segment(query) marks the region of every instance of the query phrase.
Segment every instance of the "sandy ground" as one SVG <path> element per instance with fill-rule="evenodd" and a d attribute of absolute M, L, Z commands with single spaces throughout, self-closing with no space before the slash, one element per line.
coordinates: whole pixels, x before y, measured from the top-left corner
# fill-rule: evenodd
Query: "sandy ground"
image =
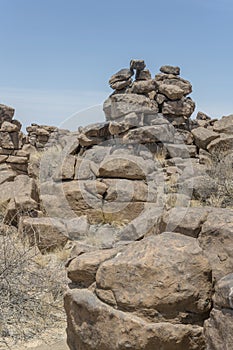
<path fill-rule="evenodd" d="M 45 344 L 38 347 L 34 348 L 34 350 L 69 350 L 69 348 L 66 343 L 66 339 L 62 340 L 53 344 L 47 345 Z M 29 347 L 28 350 L 30 349 Z"/>
<path fill-rule="evenodd" d="M 64 332 L 65 327 L 61 329 L 57 328 L 55 329 L 51 329 L 41 335 L 40 338 L 37 338 L 27 342 L 23 342 L 17 345 L 13 345 L 9 341 L 7 346 L 0 343 L 0 350 L 69 350 L 69 348 L 66 343 L 66 335 L 65 330 Z"/>

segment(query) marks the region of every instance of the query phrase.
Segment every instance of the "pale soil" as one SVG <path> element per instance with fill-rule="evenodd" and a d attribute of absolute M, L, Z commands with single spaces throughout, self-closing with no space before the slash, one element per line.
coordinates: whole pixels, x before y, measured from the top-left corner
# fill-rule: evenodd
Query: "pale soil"
<path fill-rule="evenodd" d="M 0 342 L 0 350 L 69 350 L 69 348 L 66 343 L 66 334 L 65 330 L 66 324 L 63 325 L 65 326 L 61 328 L 51 329 L 41 334 L 39 338 L 36 338 L 30 341 L 24 342 L 18 343 L 20 344 L 14 345 L 12 342 L 8 341 L 6 345 Z"/>

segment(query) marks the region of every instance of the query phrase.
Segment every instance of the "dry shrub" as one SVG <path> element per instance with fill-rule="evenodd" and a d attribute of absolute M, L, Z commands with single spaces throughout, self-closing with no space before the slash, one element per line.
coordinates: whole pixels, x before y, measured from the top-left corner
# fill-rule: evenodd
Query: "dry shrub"
<path fill-rule="evenodd" d="M 14 348 L 14 344 L 18 342 L 30 339 L 38 335 L 46 329 L 59 327 L 61 323 L 64 327 L 65 317 L 63 309 L 63 292 L 67 282 L 64 266 L 64 262 L 68 254 L 57 251 L 46 255 L 42 255 L 37 248 L 29 245 L 27 241 L 22 241 L 18 236 L 17 231 L 14 227 L 1 224 L 0 233 L 0 245 L 1 249 L 0 256 L 0 348 Z"/>
<path fill-rule="evenodd" d="M 212 160 L 213 164 L 210 170 L 208 170 L 208 173 L 215 182 L 217 190 L 213 193 L 211 195 L 208 199 L 206 204 L 211 206 L 220 207 L 224 207 L 224 208 L 228 207 L 233 208 L 233 153 L 229 152 L 228 154 L 220 153 L 214 155 Z"/>

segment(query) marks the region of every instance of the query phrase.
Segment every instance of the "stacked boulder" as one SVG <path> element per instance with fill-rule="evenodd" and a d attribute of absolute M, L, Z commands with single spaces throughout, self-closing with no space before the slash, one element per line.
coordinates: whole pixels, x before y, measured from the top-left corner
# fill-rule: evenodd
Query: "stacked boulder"
<path fill-rule="evenodd" d="M 0 163 L 5 165 L 5 170 L 7 170 L 18 173 L 23 174 L 27 173 L 28 154 L 22 151 L 22 146 L 25 141 L 25 137 L 21 131 L 21 123 L 17 120 L 13 120 L 14 114 L 14 109 L 10 107 L 4 105 L 0 105 Z"/>
<path fill-rule="evenodd" d="M 64 144 L 61 140 L 67 135 L 71 133 L 67 130 L 59 129 L 60 128 L 54 126 L 40 125 L 33 123 L 31 125 L 26 128 L 28 134 L 27 136 L 26 143 L 27 143 L 33 146 L 38 150 L 42 150 L 45 148 L 47 149 L 52 146 L 59 146 L 59 144 L 64 146 Z"/>
<path fill-rule="evenodd" d="M 143 60 L 132 60 L 129 69 L 122 69 L 110 79 L 110 85 L 115 91 L 104 103 L 106 121 L 82 127 L 72 133 L 55 127 L 33 124 L 27 128 L 28 136 L 21 135 L 19 123 L 13 120 L 14 111 L 9 107 L 1 106 L 0 113 L 1 120 L 0 209 L 4 209 L 4 222 L 18 227 L 19 237 L 26 237 L 44 253 L 65 246 L 68 241 L 75 241 L 67 267 L 68 276 L 72 283 L 65 296 L 65 305 L 68 323 L 68 342 L 70 349 L 99 350 L 139 349 L 220 350 L 224 344 L 230 349 L 232 339 L 233 237 L 233 210 L 203 206 L 218 190 L 215 179 L 210 172 L 214 158 L 226 158 L 230 166 L 227 180 L 232 179 L 233 115 L 214 120 L 199 111 L 195 120 L 189 119 L 196 105 L 187 95 L 193 90 L 191 84 L 179 76 L 179 67 L 161 66 L 161 73 L 152 78 Z M 15 169 L 9 168 L 9 160 L 13 157 L 24 157 L 29 171 L 26 175 L 21 168 Z M 16 139 L 17 132 L 21 142 L 14 144 Z M 7 138 L 13 143 L 7 145 Z"/>
<path fill-rule="evenodd" d="M 109 81 L 111 88 L 115 90 L 110 99 L 106 102 L 104 107 L 106 114 L 107 120 L 118 118 L 123 116 L 128 113 L 126 106 L 132 109 L 131 103 L 138 102 L 133 110 L 139 113 L 143 112 L 148 114 L 161 112 L 172 124 L 186 129 L 189 123 L 189 119 L 195 108 L 195 104 L 191 98 L 187 97 L 192 91 L 192 86 L 190 82 L 180 77 L 180 68 L 171 66 L 162 66 L 160 69 L 160 74 L 157 74 L 153 80 L 150 71 L 145 69 L 146 66 L 144 60 L 132 60 L 130 63 L 130 69 L 122 69 L 111 77 Z M 119 104 L 124 104 L 125 108 L 120 109 L 115 106 Z M 132 82 L 132 77 L 135 73 L 135 80 Z M 137 109 L 137 104 L 141 104 L 141 108 Z M 143 103 L 145 108 L 142 108 Z M 111 106 L 111 112 L 109 104 Z M 136 95 L 141 95 L 140 97 Z"/>

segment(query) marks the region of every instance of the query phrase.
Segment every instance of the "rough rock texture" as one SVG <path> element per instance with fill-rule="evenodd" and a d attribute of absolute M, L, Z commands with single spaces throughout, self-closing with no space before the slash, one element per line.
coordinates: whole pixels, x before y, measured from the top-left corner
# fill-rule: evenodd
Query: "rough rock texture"
<path fill-rule="evenodd" d="M 199 236 L 199 243 L 202 248 L 207 256 L 212 268 L 212 273 L 214 279 L 218 280 L 223 277 L 227 274 L 232 272 L 233 268 L 233 237 L 232 233 L 233 227 L 233 211 L 225 209 L 220 208 L 216 209 L 210 212 L 202 228 L 201 232 Z"/>
<path fill-rule="evenodd" d="M 159 91 L 160 93 L 165 95 L 168 98 L 172 100 L 176 100 L 181 99 L 184 95 L 184 91 L 179 86 L 168 84 L 162 84 L 160 85 L 159 86 Z"/>
<path fill-rule="evenodd" d="M 203 149 L 207 149 L 208 144 L 212 141 L 220 137 L 220 136 L 218 133 L 214 132 L 213 131 L 203 127 L 200 127 L 193 130 L 192 129 L 192 133 L 194 137 L 195 142 L 198 147 Z"/>
<path fill-rule="evenodd" d="M 71 350 L 75 350 L 81 348 L 84 350 L 118 350 L 122 349 L 141 350 L 153 350 L 157 348 L 167 350 L 182 350 L 186 349 L 193 350 L 205 350 L 205 342 L 202 331 L 202 327 L 189 325 L 177 325 L 166 322 L 157 323 L 149 322 L 132 314 L 119 311 L 107 305 L 99 300 L 93 293 L 88 290 L 73 289 L 68 291 L 65 296 L 65 306 L 68 316 L 68 344 Z"/>
<path fill-rule="evenodd" d="M 180 69 L 181 68 L 177 67 L 166 65 L 167 66 L 162 66 L 160 69 L 161 72 L 163 73 L 170 74 L 179 75 L 180 73 Z"/>
<path fill-rule="evenodd" d="M 233 275 L 229 274 L 221 279 L 216 285 L 215 289 L 214 302 L 214 308 L 211 312 L 210 317 L 205 323 L 204 328 L 205 335 L 207 342 L 207 349 L 210 350 L 227 349 L 231 349 L 233 342 L 233 335 L 232 331 L 233 327 L 233 305 L 232 301 L 233 295 Z"/>
<path fill-rule="evenodd" d="M 119 71 L 110 78 L 110 86 L 115 90 L 104 104 L 105 122 L 82 126 L 73 132 L 52 126 L 33 124 L 28 127 L 25 136 L 21 131 L 21 123 L 13 119 L 14 109 L 0 104 L 0 208 L 5 223 L 18 227 L 19 239 L 29 238 L 30 243 L 37 246 L 44 255 L 53 250 L 62 250 L 67 241 L 74 246 L 66 268 L 71 282 L 65 298 L 65 303 L 68 320 L 68 342 L 71 349 L 167 349 L 231 349 L 233 328 L 232 321 L 232 277 L 233 265 L 232 216 L 233 144 L 232 115 L 218 120 L 211 118 L 203 112 L 198 112 L 195 119 L 190 118 L 195 108 L 195 102 L 188 96 L 193 90 L 190 82 L 180 77 L 180 67 L 163 66 L 154 78 L 142 60 L 132 60 L 129 67 Z"/>
<path fill-rule="evenodd" d="M 105 101 L 104 106 L 104 110 L 107 120 L 114 120 L 121 117 L 133 112 L 149 114 L 158 113 L 158 106 L 156 102 L 151 100 L 147 97 L 142 95 L 132 94 L 119 94 L 115 95 L 112 95 L 109 99 Z"/>
<path fill-rule="evenodd" d="M 24 218 L 22 217 L 20 221 L 19 228 L 19 234 L 24 238 L 28 238 L 31 244 L 37 244 L 38 248 L 43 252 L 50 251 L 56 249 L 65 245 L 67 241 L 67 237 L 65 235 L 65 226 L 61 223 L 59 221 L 48 218 Z"/>
<path fill-rule="evenodd" d="M 220 133 L 231 134 L 233 133 L 233 115 L 228 115 L 230 116 L 224 116 L 219 120 L 217 120 L 214 124 L 213 130 L 216 132 Z"/>
<path fill-rule="evenodd" d="M 163 233 L 162 235 L 149 237 L 138 243 L 134 244 L 116 257 L 103 263 L 98 270 L 96 276 L 97 290 L 111 290 L 115 297 L 116 303 L 119 309 L 124 310 L 133 311 L 140 315 L 144 314 L 148 309 L 148 319 L 150 313 L 154 313 L 153 318 L 174 321 L 174 319 L 181 322 L 187 318 L 197 318 L 196 322 L 201 320 L 210 307 L 211 286 L 210 277 L 210 269 L 207 261 L 197 243 L 194 239 L 173 233 Z M 194 292 L 199 282 L 198 295 Z M 163 253 L 159 252 L 163 246 Z M 188 264 L 184 263 L 188 260 Z M 187 274 L 190 278 L 186 278 Z"/>
<path fill-rule="evenodd" d="M 132 112 L 147 114 L 161 112 L 169 119 L 175 117 L 175 124 L 184 126 L 188 124 L 187 120 L 189 119 L 195 108 L 195 104 L 191 99 L 186 97 L 192 92 L 192 86 L 189 81 L 179 77 L 180 71 L 180 67 L 168 66 L 162 66 L 160 69 L 161 73 L 155 76 L 155 79 L 151 79 L 151 75 L 149 71 L 145 69 L 145 62 L 142 60 L 132 60 L 130 63 L 130 69 L 122 69 L 111 77 L 109 82 L 111 86 L 116 91 L 104 102 L 104 110 L 107 120 L 115 120 Z M 130 78 L 135 74 L 135 82 Z"/>
<path fill-rule="evenodd" d="M 185 99 L 184 99 L 177 101 L 168 101 L 164 102 L 162 109 L 162 113 L 165 115 L 172 116 L 183 116 L 189 118 L 194 111 L 195 107 L 195 103 L 189 98 Z"/>
<path fill-rule="evenodd" d="M 106 251 L 104 255 L 97 252 L 87 253 L 71 261 L 67 273 L 74 283 L 83 283 L 85 287 L 96 280 L 96 286 L 92 291 L 75 289 L 67 291 L 65 298 L 65 306 L 68 317 L 68 343 L 71 349 L 75 349 L 81 346 L 85 349 L 121 349 L 126 347 L 130 349 L 154 349 L 154 345 L 166 349 L 204 349 L 205 343 L 200 326 L 208 313 L 210 306 L 211 287 L 209 266 L 194 238 L 187 237 L 183 240 L 183 235 L 172 233 L 165 233 L 160 236 L 153 236 L 124 248 L 120 252 L 115 250 Z M 127 338 L 122 336 L 127 331 Z M 180 278 L 176 279 L 178 273 L 180 274 Z M 163 245 L 163 254 L 160 250 Z M 196 294 L 194 290 L 200 291 Z M 104 321 L 106 326 L 102 327 Z"/>

